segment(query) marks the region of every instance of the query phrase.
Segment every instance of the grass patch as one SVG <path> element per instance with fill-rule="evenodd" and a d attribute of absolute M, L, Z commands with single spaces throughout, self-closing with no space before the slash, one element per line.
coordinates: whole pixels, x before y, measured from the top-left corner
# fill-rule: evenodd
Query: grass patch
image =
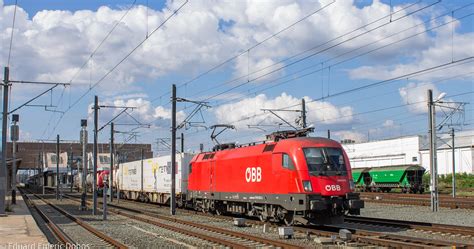
<path fill-rule="evenodd" d="M 456 173 L 456 191 L 458 195 L 474 196 L 474 174 L 460 173 Z M 438 175 L 438 186 L 441 193 L 452 193 L 452 174 L 446 175 Z M 423 176 L 423 182 L 425 185 L 429 185 L 431 176 L 429 173 Z"/>

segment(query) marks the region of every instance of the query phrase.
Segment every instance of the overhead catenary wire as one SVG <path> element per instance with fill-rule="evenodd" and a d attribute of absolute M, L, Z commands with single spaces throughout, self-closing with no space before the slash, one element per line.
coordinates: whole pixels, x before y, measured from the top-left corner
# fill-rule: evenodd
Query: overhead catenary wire
<path fill-rule="evenodd" d="M 391 106 L 360 112 L 347 115 L 343 115 L 338 117 L 329 119 L 321 120 L 323 122 L 332 121 L 345 118 L 359 116 L 379 112 L 405 107 L 419 104 L 426 103 L 426 99 L 422 101 L 418 101 L 404 104 Z M 445 98 L 452 98 L 466 95 L 470 95 L 474 93 L 474 91 L 470 91 L 466 92 L 463 92 L 455 94 L 445 96 Z M 190 137 L 200 132 L 195 132 L 193 133 L 187 133 L 185 136 Z M 241 120 L 237 120 L 239 121 L 232 122 L 229 124 L 235 124 L 239 122 L 241 122 Z M 244 136 L 238 135 L 240 136 L 234 138 L 239 139 L 246 136 Z M 257 133 L 261 134 L 261 131 Z M 427 115 L 425 114 L 419 114 L 422 115 Z"/>
<path fill-rule="evenodd" d="M 13 15 L 12 25 L 10 39 L 9 45 L 9 49 L 7 63 L 7 67 L 11 66 L 10 65 L 11 56 L 13 43 L 14 30 L 15 26 L 16 19 L 17 5 L 18 0 L 15 0 L 14 10 Z"/>
<path fill-rule="evenodd" d="M 202 73 L 199 74 L 191 79 L 181 83 L 177 84 L 178 89 L 179 88 L 189 84 L 218 69 L 230 62 L 243 55 L 248 53 L 250 50 L 254 49 L 269 40 L 284 32 L 305 20 L 310 17 L 323 10 L 336 2 L 337 1 L 333 0 L 331 3 L 327 4 L 308 14 L 282 29 L 272 34 L 261 41 L 256 43 L 250 47 L 239 52 L 235 55 L 221 62 Z M 170 91 L 169 91 L 151 100 L 152 103 L 157 100 L 170 94 Z"/>
<path fill-rule="evenodd" d="M 139 48 L 157 31 L 161 28 L 185 6 L 190 0 L 186 0 L 166 18 L 153 30 L 150 32 L 148 36 L 139 43 L 120 60 L 87 90 L 75 101 L 70 105 L 60 117 L 51 133 L 52 135 L 56 129 L 61 122 L 64 116 L 75 106 L 96 87 L 112 73 L 119 66 L 126 60 Z"/>
<path fill-rule="evenodd" d="M 359 87 L 354 88 L 339 92 L 309 101 L 305 102 L 308 103 L 324 100 L 335 97 L 359 91 L 366 89 L 395 81 L 400 79 L 404 79 L 408 77 L 425 74 L 437 69 L 445 67 L 451 65 L 453 65 L 474 59 L 474 55 L 457 61 L 452 61 L 434 66 L 432 67 L 426 68 L 408 73 L 403 75 L 392 77 L 392 78 L 367 84 Z M 244 117 L 232 123 L 248 120 L 265 114 L 260 113 Z M 278 108 L 282 109 L 286 109 L 295 107 L 300 105 L 299 103 L 297 104 L 281 107 Z"/>
<path fill-rule="evenodd" d="M 87 59 L 81 66 L 74 74 L 69 81 L 69 83 L 72 83 L 79 74 L 85 67 L 90 61 L 98 51 L 100 48 L 110 36 L 116 28 L 123 20 L 128 14 L 129 12 L 135 4 L 137 0 L 134 0 L 127 10 L 126 11 L 121 17 L 112 27 L 109 31 L 99 43 L 89 56 L 88 55 Z M 61 105 L 62 102 L 65 89 L 63 87 L 63 91 L 58 99 L 57 104 L 56 104 L 53 112 L 50 117 L 46 127 L 41 136 L 42 137 L 44 137 L 47 131 L 50 126 L 52 120 L 56 113 L 57 108 Z M 69 94 L 69 108 L 71 105 L 71 97 Z M 49 134 L 48 138 L 52 136 L 50 135 Z M 52 132 L 53 134 L 54 132 L 55 128 Z M 69 93 L 70 95 L 70 90 Z"/>
<path fill-rule="evenodd" d="M 317 66 L 317 65 L 326 63 L 334 59 L 342 56 L 346 54 L 351 53 L 369 45 L 376 43 L 401 33 L 408 30 L 427 23 L 444 16 L 445 15 L 441 15 L 427 21 L 411 27 L 407 29 L 403 30 L 379 40 L 370 43 L 328 59 L 323 62 L 319 62 L 287 75 L 280 77 L 276 79 L 273 79 L 268 82 L 264 83 L 264 85 L 269 84 L 285 78 L 290 78 L 290 79 L 262 89 L 250 93 L 250 94 L 254 94 L 268 90 L 288 83 L 305 77 L 324 70 L 325 69 L 329 69 L 334 66 L 354 59 L 367 54 L 377 51 L 381 49 L 408 39 L 413 37 L 430 31 L 448 24 L 449 23 L 445 23 L 431 28 L 432 29 L 422 31 L 404 38 L 376 48 L 362 53 L 330 65 L 326 67 L 322 67 L 302 75 L 297 74 L 300 73 Z M 222 103 L 220 103 L 216 106 L 218 106 L 234 101 L 242 97 L 239 96 L 238 98 L 228 99 Z M 248 94 L 251 90 L 257 89 L 262 87 L 263 85 L 259 85 L 254 87 L 247 90 Z M 321 96 L 324 97 L 324 95 Z"/>
<path fill-rule="evenodd" d="M 396 19 L 391 22 L 387 22 L 380 25 L 372 28 L 368 30 L 365 30 L 361 33 L 342 41 L 312 53 L 268 72 L 255 78 L 233 87 L 231 89 L 205 99 L 204 101 L 214 98 L 228 92 L 241 86 L 245 85 L 269 75 L 306 60 L 331 49 L 341 45 L 342 44 L 353 40 L 369 33 L 390 24 L 430 7 L 440 2 L 438 1 L 427 6 L 422 7 L 404 15 Z M 252 72 L 249 74 L 252 75 L 262 71 L 274 66 L 279 65 L 284 62 L 291 59 L 295 58 L 306 53 L 322 47 L 331 43 L 339 39 L 355 32 L 359 30 L 362 30 L 370 25 L 378 22 L 388 17 L 389 15 L 383 17 L 343 34 L 301 52 L 270 65 Z M 247 77 L 247 75 L 244 75 L 219 84 L 215 87 L 200 91 L 192 96 L 203 93 L 207 91 L 211 90 L 227 85 L 231 84 L 243 78 Z M 413 4 L 401 9 L 396 12 L 398 12 L 406 9 L 414 5 Z"/>
<path fill-rule="evenodd" d="M 415 34 L 397 41 L 383 46 L 363 53 L 328 66 L 311 71 L 302 75 L 297 76 L 281 83 L 276 85 L 279 86 L 289 82 L 295 81 L 296 80 L 313 74 L 334 66 L 361 56 L 381 49 L 398 42 L 406 40 L 420 34 L 425 33 L 432 30 L 443 26 L 448 24 L 454 20 L 432 27 L 426 30 Z M 205 98 L 203 101 L 209 101 L 209 100 L 217 97 L 248 84 L 251 82 L 258 80 L 278 71 L 292 64 L 289 64 L 281 67 L 259 76 L 251 80 L 234 86 L 227 90 L 221 92 L 210 97 Z M 301 71 L 303 71 L 315 66 L 316 65 L 312 65 L 294 73 L 280 77 L 283 78 L 287 78 L 293 76 Z M 473 15 L 472 13 L 459 18 L 461 19 L 466 18 Z M 266 90 L 276 87 L 277 86 L 273 86 L 265 89 Z M 321 63 L 317 63 L 318 66 Z M 450 62 L 455 62 L 454 60 Z"/>

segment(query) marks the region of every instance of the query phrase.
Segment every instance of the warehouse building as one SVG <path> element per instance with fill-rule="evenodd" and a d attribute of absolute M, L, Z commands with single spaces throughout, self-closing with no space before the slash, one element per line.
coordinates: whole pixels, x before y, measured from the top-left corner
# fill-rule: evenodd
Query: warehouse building
<path fill-rule="evenodd" d="M 350 159 L 352 168 L 375 167 L 401 165 L 422 165 L 428 172 L 430 169 L 429 146 L 429 141 L 427 135 L 416 135 L 383 140 L 360 143 L 356 143 L 349 141 L 342 141 L 345 149 Z M 455 165 L 457 173 L 474 173 L 474 130 L 456 132 L 455 137 Z M 437 140 L 438 174 L 452 174 L 452 149 L 451 147 L 452 139 L 450 134 L 439 134 Z"/>

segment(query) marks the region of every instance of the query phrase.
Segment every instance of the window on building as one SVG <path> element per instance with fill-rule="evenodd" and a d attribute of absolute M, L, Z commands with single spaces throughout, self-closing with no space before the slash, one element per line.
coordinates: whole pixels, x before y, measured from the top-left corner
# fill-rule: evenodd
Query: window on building
<path fill-rule="evenodd" d="M 292 160 L 288 154 L 282 154 L 282 166 L 287 169 L 294 170 L 295 168 Z"/>
<path fill-rule="evenodd" d="M 412 162 L 417 162 L 418 161 L 417 157 L 412 157 Z"/>
<path fill-rule="evenodd" d="M 51 157 L 51 163 L 53 164 L 57 164 L 57 156 L 56 154 L 52 154 Z M 59 163 L 59 164 L 63 164 L 63 159 L 62 157 L 58 157 L 60 158 Z"/>
<path fill-rule="evenodd" d="M 99 155 L 99 160 L 101 164 L 110 164 L 109 156 L 101 155 Z"/>

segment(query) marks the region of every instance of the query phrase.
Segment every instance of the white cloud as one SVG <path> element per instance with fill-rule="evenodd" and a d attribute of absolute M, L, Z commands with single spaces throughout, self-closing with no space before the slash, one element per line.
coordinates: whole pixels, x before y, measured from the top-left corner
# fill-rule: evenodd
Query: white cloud
<path fill-rule="evenodd" d="M 394 126 L 395 124 L 393 120 L 389 119 L 387 120 L 385 120 L 382 126 L 385 127 L 389 128 Z"/>
<path fill-rule="evenodd" d="M 377 126 L 368 130 L 368 136 L 369 136 L 371 140 L 376 139 L 380 139 L 390 137 L 395 137 L 400 135 L 401 127 L 401 125 L 397 124 L 394 120 L 388 119 L 387 119 L 379 126 Z"/>
<path fill-rule="evenodd" d="M 399 93 L 402 99 L 402 103 L 407 105 L 408 110 L 414 113 L 426 113 L 428 110 L 427 103 L 428 99 L 427 92 L 429 89 L 433 90 L 433 98 L 439 97 L 440 92 L 434 84 L 427 82 L 418 83 L 410 82 L 406 86 L 399 89 Z"/>
<path fill-rule="evenodd" d="M 382 80 L 393 78 L 402 75 L 458 60 L 474 56 L 474 32 L 464 33 L 452 32 L 452 25 L 450 24 L 435 30 L 433 36 L 428 38 L 428 40 L 423 48 L 410 50 L 406 53 L 400 52 L 398 56 L 403 62 L 391 65 L 381 64 L 370 66 L 364 65 L 351 70 L 349 74 L 352 79 L 359 79 Z M 429 81 L 442 78 L 446 78 L 447 75 L 454 75 L 464 72 L 472 71 L 472 62 L 441 70 L 434 71 L 424 75 L 416 76 L 416 80 L 425 81 Z M 454 21 L 455 28 L 460 27 L 460 21 Z M 449 22 L 452 18 L 445 18 L 441 22 Z M 404 43 L 412 44 L 411 38 Z M 440 25 L 438 23 L 433 25 Z"/>
<path fill-rule="evenodd" d="M 366 135 L 359 132 L 358 132 L 347 130 L 344 131 L 337 131 L 333 132 L 333 133 L 337 139 L 338 138 L 339 140 L 343 140 L 347 139 L 354 140 L 356 143 L 363 142 L 367 141 L 367 137 Z"/>
<path fill-rule="evenodd" d="M 167 127 L 171 127 L 171 110 L 161 106 L 153 108 L 150 101 L 139 98 L 134 99 L 126 99 L 128 100 L 120 99 L 100 101 L 98 105 L 130 107 L 134 107 L 135 109 L 127 111 L 133 118 L 126 114 L 125 112 L 118 118 L 116 119 L 116 123 L 138 124 L 137 123 L 134 118 L 142 124 L 150 124 L 153 126 L 165 128 Z M 124 108 L 101 108 L 99 112 L 100 123 L 106 123 L 120 113 Z M 186 115 L 182 110 L 177 113 L 177 122 L 183 121 Z M 92 119 L 93 109 L 92 111 L 93 104 L 89 104 L 89 119 Z"/>
<path fill-rule="evenodd" d="M 175 72 L 182 74 L 195 74 L 216 64 L 259 42 L 307 14 L 331 2 L 295 1 L 210 1 L 206 2 L 200 1 L 191 1 L 161 29 L 156 32 L 153 36 L 101 84 L 101 91 L 107 91 L 111 94 L 130 91 L 132 85 L 138 81 L 154 79 Z M 82 10 L 73 12 L 67 11 L 43 10 L 30 18 L 22 7 L 17 10 L 11 75 L 33 80 L 69 81 L 106 34 L 127 10 L 101 7 L 96 11 Z M 371 21 L 390 12 L 389 5 L 376 1 L 361 9 L 354 6 L 351 1 L 339 1 L 250 51 L 249 62 L 243 55 L 228 68 L 233 68 L 235 75 L 245 75 L 249 66 L 251 70 L 266 67 L 290 55 L 321 43 Z M 139 5 L 132 8 L 129 13 L 95 55 L 88 66 L 79 74 L 74 82 L 86 86 L 99 79 L 146 36 L 146 7 Z M 388 32 L 392 32 L 419 22 L 419 17 L 410 16 L 343 45 L 339 46 L 337 50 L 328 52 L 333 54 L 348 50 L 378 39 Z M 177 1 L 169 1 L 163 10 L 148 10 L 148 31 L 154 29 L 182 3 Z M 415 49 L 425 42 L 422 36 L 418 39 L 413 39 L 409 45 L 396 46 L 384 54 L 397 53 L 404 49 Z M 0 5 L 0 21 L 12 20 L 13 6 Z M 3 25 L 0 31 L 0 38 L 2 45 L 8 45 L 10 32 L 8 25 Z M 1 49 L 1 64 L 5 64 L 8 49 Z M 223 26 L 221 22 L 229 22 L 229 26 Z M 402 11 L 399 15 L 405 14 L 410 10 Z M 394 6 L 396 11 L 401 6 Z"/>
<path fill-rule="evenodd" d="M 220 106 L 215 109 L 214 112 L 217 123 L 232 124 L 240 128 L 246 128 L 250 125 L 263 124 L 281 124 L 285 125 L 283 121 L 270 114 L 265 114 L 260 109 L 277 109 L 292 106 L 291 110 L 300 110 L 300 106 L 301 100 L 285 93 L 272 99 L 263 94 L 258 95 L 252 98 L 247 98 L 237 102 Z M 307 121 L 308 125 L 313 124 L 344 124 L 351 123 L 353 110 L 351 106 L 338 107 L 328 102 L 322 101 L 313 101 L 310 97 L 305 97 L 307 113 Z M 297 112 L 277 112 L 277 114 L 295 126 L 295 120 L 301 115 Z"/>

